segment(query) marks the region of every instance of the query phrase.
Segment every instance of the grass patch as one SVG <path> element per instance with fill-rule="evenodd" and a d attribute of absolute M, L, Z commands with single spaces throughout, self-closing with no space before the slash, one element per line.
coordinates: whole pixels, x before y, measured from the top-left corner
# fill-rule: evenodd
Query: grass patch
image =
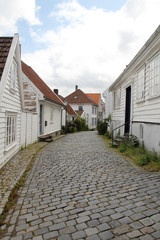
<path fill-rule="evenodd" d="M 101 136 L 101 138 L 108 144 L 106 145 L 116 152 L 120 154 L 124 157 L 131 161 L 136 165 L 139 166 L 148 171 L 160 171 L 160 155 L 158 155 L 158 153 L 153 150 L 154 151 L 150 151 L 146 150 L 142 144 L 138 144 L 135 138 L 133 137 L 129 143 L 124 142 L 117 148 L 112 148 L 111 142 L 111 139 L 107 139 L 105 136 Z"/>

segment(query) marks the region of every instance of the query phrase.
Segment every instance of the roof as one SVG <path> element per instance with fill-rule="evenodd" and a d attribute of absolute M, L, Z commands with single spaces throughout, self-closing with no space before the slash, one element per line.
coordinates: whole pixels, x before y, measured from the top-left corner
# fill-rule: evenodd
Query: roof
<path fill-rule="evenodd" d="M 146 50 L 154 40 L 160 33 L 160 25 L 159 25 L 152 35 L 150 37 L 143 46 L 138 52 L 135 56 L 123 71 L 119 76 L 111 85 L 109 88 L 109 91 L 112 91 L 114 87 L 115 87 L 117 83 L 119 83 L 123 77 L 130 69 L 133 65 Z"/>
<path fill-rule="evenodd" d="M 68 115 L 77 116 L 76 112 L 75 112 L 69 103 L 67 105 L 67 111 Z M 60 99 L 64 102 L 65 100 L 63 96 L 59 95 L 58 95 Z"/>
<path fill-rule="evenodd" d="M 86 93 L 87 96 L 91 99 L 98 105 L 99 104 L 99 100 L 101 95 L 100 93 Z"/>
<path fill-rule="evenodd" d="M 0 81 L 1 79 L 4 68 L 8 55 L 10 48 L 12 43 L 13 37 L 0 37 Z"/>
<path fill-rule="evenodd" d="M 87 103 L 96 105 L 96 103 L 85 94 L 82 90 L 79 89 L 75 91 L 66 97 L 65 100 L 68 100 L 69 104 L 70 103 L 76 104 L 74 103 L 82 104 Z"/>
<path fill-rule="evenodd" d="M 22 70 L 23 72 L 42 93 L 44 96 L 46 100 L 51 101 L 55 103 L 59 104 L 63 106 L 63 104 L 61 100 L 59 98 L 46 84 L 37 74 L 33 69 L 22 61 Z"/>
<path fill-rule="evenodd" d="M 78 116 L 77 115 L 76 113 L 70 105 L 71 104 L 67 104 L 67 111 L 68 115 Z"/>
<path fill-rule="evenodd" d="M 84 110 L 76 110 L 75 112 L 80 116 L 83 114 Z"/>

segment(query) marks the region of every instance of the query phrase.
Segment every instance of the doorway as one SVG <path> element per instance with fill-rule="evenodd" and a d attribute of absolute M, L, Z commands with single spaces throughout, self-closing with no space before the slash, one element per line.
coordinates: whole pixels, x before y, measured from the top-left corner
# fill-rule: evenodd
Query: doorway
<path fill-rule="evenodd" d="M 131 108 L 131 87 L 130 85 L 127 89 L 126 87 L 126 102 L 125 117 L 125 124 L 126 122 L 125 127 L 124 135 L 125 133 L 125 135 L 129 135 L 130 129 L 130 124 Z"/>

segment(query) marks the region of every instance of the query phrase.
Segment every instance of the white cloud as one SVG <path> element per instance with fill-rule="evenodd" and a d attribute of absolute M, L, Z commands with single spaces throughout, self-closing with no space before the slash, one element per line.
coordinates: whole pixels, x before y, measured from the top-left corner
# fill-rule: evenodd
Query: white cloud
<path fill-rule="evenodd" d="M 35 25 L 40 24 L 40 22 L 36 16 L 35 15 L 35 14 L 38 9 L 35 4 L 35 0 L 26 0 L 28 1 L 22 0 L 0 0 L 0 35 L 3 35 L 12 34 L 18 31 L 17 26 L 17 21 L 21 19 L 23 19 L 27 21 L 30 25 Z"/>
<path fill-rule="evenodd" d="M 118 11 L 114 12 L 106 12 L 105 10 L 95 8 L 87 9 L 79 4 L 76 0 L 65 3 L 59 4 L 59 10 L 57 13 L 53 13 L 49 16 L 55 16 L 63 23 L 58 31 L 50 30 L 36 38 L 47 44 L 47 48 L 33 53 L 24 54 L 23 59 L 33 67 L 37 72 L 47 83 L 51 88 L 55 87 L 61 89 L 61 93 L 65 96 L 73 90 L 75 84 L 78 84 L 81 89 L 88 92 L 103 92 L 112 81 L 115 80 L 129 62 L 157 27 L 159 23 L 159 18 L 160 0 L 128 0 L 126 4 Z"/>

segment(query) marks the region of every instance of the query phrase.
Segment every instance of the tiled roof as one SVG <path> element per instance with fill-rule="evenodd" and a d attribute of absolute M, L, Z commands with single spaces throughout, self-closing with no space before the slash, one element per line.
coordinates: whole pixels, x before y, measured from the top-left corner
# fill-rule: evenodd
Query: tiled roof
<path fill-rule="evenodd" d="M 58 104 L 63 105 L 63 104 L 59 98 L 57 96 L 45 83 L 37 74 L 33 69 L 22 61 L 22 70 L 23 72 L 33 83 L 40 91 L 45 96 L 46 100 L 48 100 Z"/>
<path fill-rule="evenodd" d="M 80 116 L 83 114 L 84 110 L 76 110 L 75 112 Z"/>
<path fill-rule="evenodd" d="M 67 107 L 67 113 L 70 115 L 77 116 L 77 114 L 76 113 L 70 105 L 68 102 Z M 64 102 L 66 100 L 60 95 L 58 95 L 60 99 Z"/>
<path fill-rule="evenodd" d="M 86 93 L 87 96 L 91 99 L 98 105 L 99 101 L 99 99 L 101 95 L 100 93 Z"/>
<path fill-rule="evenodd" d="M 86 95 L 82 90 L 79 89 L 77 90 L 66 97 L 65 99 L 68 100 L 69 103 L 79 103 L 77 104 L 84 103 L 90 103 L 95 104 L 95 102 Z"/>
<path fill-rule="evenodd" d="M 0 37 L 0 81 L 2 76 L 3 71 L 8 55 L 10 48 L 12 43 L 13 37 Z"/>
<path fill-rule="evenodd" d="M 67 104 L 67 113 L 70 115 L 77 116 L 77 114 L 76 113 L 70 105 L 71 104 Z"/>

